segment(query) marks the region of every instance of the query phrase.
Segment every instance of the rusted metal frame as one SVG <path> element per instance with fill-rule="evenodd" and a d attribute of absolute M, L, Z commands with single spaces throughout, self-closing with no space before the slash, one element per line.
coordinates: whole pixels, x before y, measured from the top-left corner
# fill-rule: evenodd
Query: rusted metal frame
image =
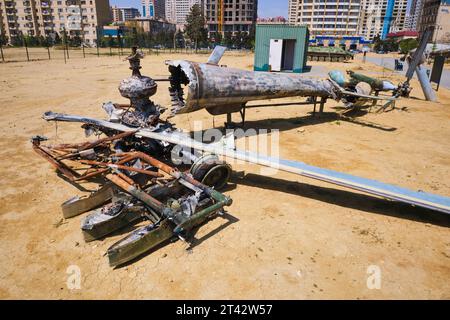
<path fill-rule="evenodd" d="M 122 169 L 123 170 L 132 171 L 148 175 L 154 177 L 162 177 L 163 175 L 157 172 L 152 171 L 143 169 L 136 168 L 119 164 L 102 162 L 90 160 L 80 160 L 80 163 L 94 165 L 104 166 L 112 168 Z"/>
<path fill-rule="evenodd" d="M 88 149 L 93 148 L 95 148 L 94 147 L 107 142 L 113 142 L 111 141 L 122 139 L 132 135 L 138 131 L 136 129 L 135 131 L 123 132 L 120 133 L 110 137 L 107 137 L 96 140 L 98 141 L 91 142 L 85 147 L 78 150 L 81 151 Z"/>
<path fill-rule="evenodd" d="M 87 149 L 80 151 L 76 150 L 74 151 L 68 152 L 65 154 L 58 157 L 57 158 L 58 161 L 65 160 L 69 160 L 76 157 L 83 157 L 83 154 L 87 152 L 85 151 L 92 150 L 92 152 L 94 152 L 93 149 Z"/>
<path fill-rule="evenodd" d="M 116 169 L 112 169 L 113 172 L 118 175 L 118 176 L 129 184 L 134 186 L 135 184 L 135 182 L 130 178 L 123 173 Z"/>
<path fill-rule="evenodd" d="M 227 197 L 220 193 L 196 180 L 190 175 L 179 171 L 148 155 L 142 152 L 135 152 L 136 156 L 151 165 L 167 173 L 173 177 L 177 179 L 182 179 L 190 183 L 196 187 L 199 188 L 212 198 L 217 201 L 225 201 L 229 206 L 231 203 L 231 199 Z"/>
<path fill-rule="evenodd" d="M 78 148 L 79 148 L 89 143 L 90 142 L 85 142 L 81 143 L 73 143 L 69 144 L 65 143 L 66 144 L 49 145 L 46 147 L 56 150 L 62 150 L 64 151 L 68 149 L 78 150 Z"/>
<path fill-rule="evenodd" d="M 71 181 L 75 181 L 79 175 L 78 173 L 63 163 L 58 161 L 49 153 L 45 150 L 38 144 L 34 142 L 33 142 L 32 146 L 34 151 L 44 158 L 45 159 L 60 172 L 65 176 Z"/>
<path fill-rule="evenodd" d="M 170 166 L 146 154 L 142 152 L 132 152 L 128 153 L 123 153 L 132 156 L 135 158 L 138 158 L 151 165 L 157 168 L 170 175 L 174 176 L 173 172 L 178 170 L 176 170 Z"/>
<path fill-rule="evenodd" d="M 92 149 L 95 147 L 106 143 L 125 138 L 134 134 L 136 132 L 122 132 L 120 133 L 110 137 L 101 138 L 96 141 L 77 144 L 74 144 L 76 150 L 68 153 L 57 159 L 61 160 L 73 158 L 82 155 L 82 152 L 87 150 Z"/>
<path fill-rule="evenodd" d="M 86 172 L 82 175 L 75 180 L 85 180 L 106 172 L 110 170 L 110 168 L 103 168 L 88 174 Z M 130 161 L 134 159 L 133 157 L 126 157 L 117 162 L 117 164 L 121 165 L 122 164 Z"/>
<path fill-rule="evenodd" d="M 131 184 L 127 182 L 117 175 L 110 173 L 105 176 L 105 177 L 116 185 L 132 195 L 143 202 L 158 213 L 162 214 L 170 209 L 165 207 L 160 201 L 154 198 L 145 192 L 137 188 Z"/>
<path fill-rule="evenodd" d="M 214 204 L 198 212 L 188 219 L 177 224 L 176 228 L 174 230 L 175 234 L 181 232 L 195 225 L 200 221 L 204 219 L 209 215 L 226 206 L 232 205 L 232 199 L 211 188 L 204 185 L 200 182 L 196 180 L 191 176 L 183 172 L 181 172 L 142 152 L 135 152 L 131 154 L 135 154 L 138 158 L 167 173 L 177 179 L 182 179 L 202 190 L 207 195 L 212 198 L 215 202 Z M 145 196 L 145 192 L 139 190 L 132 186 L 126 185 L 121 181 L 116 181 L 121 184 L 119 186 L 139 199 L 150 205 L 154 204 L 155 200 L 162 205 L 159 201 L 151 197 L 149 198 Z M 159 212 L 163 213 L 164 216 L 169 218 L 174 216 L 172 210 L 166 207 L 160 207 Z M 114 182 L 114 181 L 110 179 L 110 175 L 107 175 L 107 178 Z"/>

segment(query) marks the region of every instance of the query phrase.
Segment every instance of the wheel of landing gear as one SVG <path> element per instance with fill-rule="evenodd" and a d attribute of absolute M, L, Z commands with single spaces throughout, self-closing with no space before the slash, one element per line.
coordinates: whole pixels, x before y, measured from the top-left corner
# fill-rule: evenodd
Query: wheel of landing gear
<path fill-rule="evenodd" d="M 195 161 L 190 170 L 190 172 L 196 180 L 197 180 L 208 186 L 212 187 L 217 190 L 223 188 L 227 183 L 230 177 L 231 173 L 231 166 L 222 161 L 215 155 L 208 154 L 201 157 Z"/>

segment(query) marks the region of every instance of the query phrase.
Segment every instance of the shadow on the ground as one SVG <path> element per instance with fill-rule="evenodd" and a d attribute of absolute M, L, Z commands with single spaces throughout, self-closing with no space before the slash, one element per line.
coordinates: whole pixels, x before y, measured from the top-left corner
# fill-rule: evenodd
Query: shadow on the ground
<path fill-rule="evenodd" d="M 258 133 L 256 130 L 253 134 L 251 131 L 246 132 L 249 129 L 258 129 L 286 131 L 302 127 L 317 125 L 325 123 L 336 122 L 337 124 L 341 121 L 349 122 L 358 125 L 389 132 L 397 130 L 397 128 L 376 123 L 364 120 L 358 118 L 367 114 L 368 110 L 356 108 L 343 113 L 329 112 L 323 112 L 322 115 L 317 114 L 313 117 L 311 112 L 309 115 L 289 118 L 276 118 L 250 121 L 246 121 L 244 125 L 237 124 L 239 128 L 244 130 L 247 136 L 251 136 Z M 204 137 L 205 132 L 210 129 L 206 129 L 202 131 L 200 136 L 198 131 L 191 132 L 191 137 L 197 137 L 199 136 Z M 213 128 L 223 132 L 227 129 L 223 126 L 216 126 Z M 214 141 L 202 141 L 208 143 Z"/>
<path fill-rule="evenodd" d="M 239 172 L 232 175 L 230 181 L 239 185 L 243 185 L 287 193 L 312 199 L 348 208 L 405 219 L 411 220 L 419 222 L 429 223 L 445 227 L 450 227 L 450 217 L 446 214 L 423 208 L 415 207 L 411 205 L 367 195 L 349 191 L 331 188 L 315 186 L 315 185 L 291 181 L 249 173 Z"/>

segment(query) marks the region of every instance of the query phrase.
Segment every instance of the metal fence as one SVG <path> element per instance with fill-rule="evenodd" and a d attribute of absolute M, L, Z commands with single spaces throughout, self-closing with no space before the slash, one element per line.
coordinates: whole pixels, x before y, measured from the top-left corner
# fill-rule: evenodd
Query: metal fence
<path fill-rule="evenodd" d="M 119 57 L 126 56 L 130 53 L 131 49 L 118 47 L 98 48 L 62 47 L 64 46 L 56 47 L 7 47 L 3 46 L 1 49 L 0 63 L 35 61 L 52 60 L 62 60 L 66 61 L 73 59 L 86 59 L 95 57 L 114 56 Z M 196 50 L 188 48 L 168 49 L 141 48 L 146 54 L 155 55 L 171 53 L 177 53 L 192 54 L 196 53 L 201 54 L 208 54 L 213 50 L 207 49 Z"/>

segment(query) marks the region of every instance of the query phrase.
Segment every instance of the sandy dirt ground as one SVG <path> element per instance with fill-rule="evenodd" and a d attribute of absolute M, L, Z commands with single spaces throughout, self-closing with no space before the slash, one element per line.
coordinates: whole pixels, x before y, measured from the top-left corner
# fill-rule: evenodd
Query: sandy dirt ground
<path fill-rule="evenodd" d="M 40 116 L 47 110 L 104 118 L 101 104 L 106 101 L 127 102 L 117 91 L 119 81 L 129 75 L 128 65 L 115 56 L 64 61 L 46 61 L 0 64 L 0 159 L 0 298 L 89 299 L 145 298 L 204 299 L 276 298 L 283 299 L 374 299 L 389 298 L 450 299 L 450 244 L 449 219 L 437 213 L 387 201 L 328 184 L 282 172 L 266 176 L 257 165 L 235 164 L 233 179 L 225 193 L 234 199 L 226 217 L 219 217 L 200 227 L 193 245 L 175 241 L 121 268 L 111 269 L 104 254 L 110 245 L 124 236 L 121 232 L 102 241 L 84 243 L 80 229 L 84 215 L 63 221 L 60 204 L 72 196 L 86 194 L 58 177 L 50 165 L 31 150 L 30 137 L 37 134 L 48 136 L 52 142 L 84 141 L 84 135 L 78 124 L 46 123 Z M 414 82 L 411 98 L 398 100 L 395 111 L 380 113 L 360 111 L 343 118 L 337 117 L 343 103 L 328 101 L 323 117 L 311 117 L 311 106 L 292 106 L 247 110 L 247 128 L 280 129 L 280 156 L 318 166 L 450 197 L 450 91 L 439 89 L 439 103 L 425 102 L 418 83 Z M 184 57 L 178 55 L 147 56 L 142 62 L 142 73 L 157 78 L 168 74 L 163 60 Z M 192 114 L 176 116 L 173 121 L 186 131 L 193 130 L 193 120 L 201 120 L 205 129 L 213 127 L 213 117 L 203 110 Z M 382 72 L 380 67 L 355 61 L 348 63 L 311 62 L 329 69 Z M 223 58 L 222 63 L 234 67 L 252 69 L 253 55 L 228 55 Z M 71 290 L 66 286 L 71 264 L 81 269 L 81 289 Z M 373 267 L 381 272 L 381 288 L 369 290 L 367 282 Z M 153 100 L 168 107 L 167 84 L 162 83 Z M 214 123 L 219 129 L 225 120 L 225 116 L 215 116 Z M 207 55 L 188 55 L 194 61 L 206 61 Z M 403 79 L 384 71 L 395 83 Z"/>

